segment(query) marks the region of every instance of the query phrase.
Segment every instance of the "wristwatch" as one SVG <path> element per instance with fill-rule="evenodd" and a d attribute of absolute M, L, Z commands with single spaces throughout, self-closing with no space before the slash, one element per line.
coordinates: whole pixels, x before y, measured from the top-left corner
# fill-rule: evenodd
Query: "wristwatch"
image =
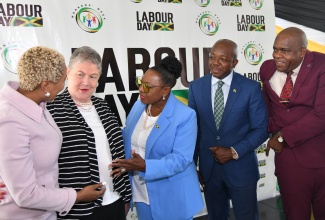
<path fill-rule="evenodd" d="M 280 131 L 278 131 L 278 141 L 281 143 L 283 143 L 284 140 L 282 136 L 282 132 Z"/>

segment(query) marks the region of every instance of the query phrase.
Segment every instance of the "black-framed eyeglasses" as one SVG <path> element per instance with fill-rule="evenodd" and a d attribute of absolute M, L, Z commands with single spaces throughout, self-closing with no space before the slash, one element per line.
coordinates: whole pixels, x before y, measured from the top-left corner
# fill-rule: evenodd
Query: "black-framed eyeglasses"
<path fill-rule="evenodd" d="M 149 85 L 148 83 L 144 82 L 141 81 L 143 80 L 139 77 L 136 77 L 136 81 L 135 82 L 137 87 L 138 87 L 139 89 L 142 84 L 144 93 L 148 93 L 149 92 L 151 88 L 158 87 L 165 87 L 163 86 L 157 86 Z"/>

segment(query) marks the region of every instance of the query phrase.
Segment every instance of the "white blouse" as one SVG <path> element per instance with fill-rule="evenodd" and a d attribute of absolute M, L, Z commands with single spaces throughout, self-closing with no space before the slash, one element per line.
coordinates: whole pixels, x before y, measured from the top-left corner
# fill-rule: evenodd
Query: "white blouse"
<path fill-rule="evenodd" d="M 155 117 L 151 117 L 147 115 L 146 111 L 144 110 L 136 125 L 136 126 L 132 134 L 131 141 L 131 149 L 133 150 L 140 155 L 143 159 L 145 158 L 146 142 L 150 133 L 152 129 L 159 117 L 159 115 Z M 142 202 L 147 204 L 148 206 L 150 203 L 148 193 L 145 181 L 142 177 L 139 176 L 139 171 L 133 171 L 132 185 L 133 201 L 136 202 Z"/>
<path fill-rule="evenodd" d="M 114 202 L 120 198 L 119 193 L 113 190 L 113 179 L 110 175 L 110 171 L 108 165 L 112 163 L 112 158 L 109 145 L 105 131 L 98 114 L 94 106 L 93 106 L 88 110 L 83 110 L 82 107 L 78 107 L 78 108 L 88 125 L 92 130 L 94 134 L 95 138 L 95 142 L 98 161 L 99 174 L 100 178 L 100 182 L 106 182 L 106 190 L 103 196 L 102 206 L 110 204 Z"/>

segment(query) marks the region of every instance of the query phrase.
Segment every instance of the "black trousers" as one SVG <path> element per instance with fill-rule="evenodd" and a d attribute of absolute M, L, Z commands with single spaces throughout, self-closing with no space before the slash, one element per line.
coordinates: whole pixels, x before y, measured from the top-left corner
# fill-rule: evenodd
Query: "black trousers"
<path fill-rule="evenodd" d="M 95 208 L 92 214 L 81 219 L 84 220 L 124 220 L 126 219 L 125 214 L 125 205 L 122 199 L 120 197 L 120 199 L 111 204 Z"/>

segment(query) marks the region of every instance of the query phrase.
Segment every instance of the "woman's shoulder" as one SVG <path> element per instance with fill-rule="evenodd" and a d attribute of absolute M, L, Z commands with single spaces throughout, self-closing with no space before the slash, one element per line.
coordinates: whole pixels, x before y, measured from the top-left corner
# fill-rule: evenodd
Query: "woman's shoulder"
<path fill-rule="evenodd" d="M 195 114 L 195 111 L 191 108 L 185 103 L 175 97 L 176 101 L 175 100 L 174 112 L 179 113 L 177 114 L 183 115 L 187 117 L 188 115 Z"/>

